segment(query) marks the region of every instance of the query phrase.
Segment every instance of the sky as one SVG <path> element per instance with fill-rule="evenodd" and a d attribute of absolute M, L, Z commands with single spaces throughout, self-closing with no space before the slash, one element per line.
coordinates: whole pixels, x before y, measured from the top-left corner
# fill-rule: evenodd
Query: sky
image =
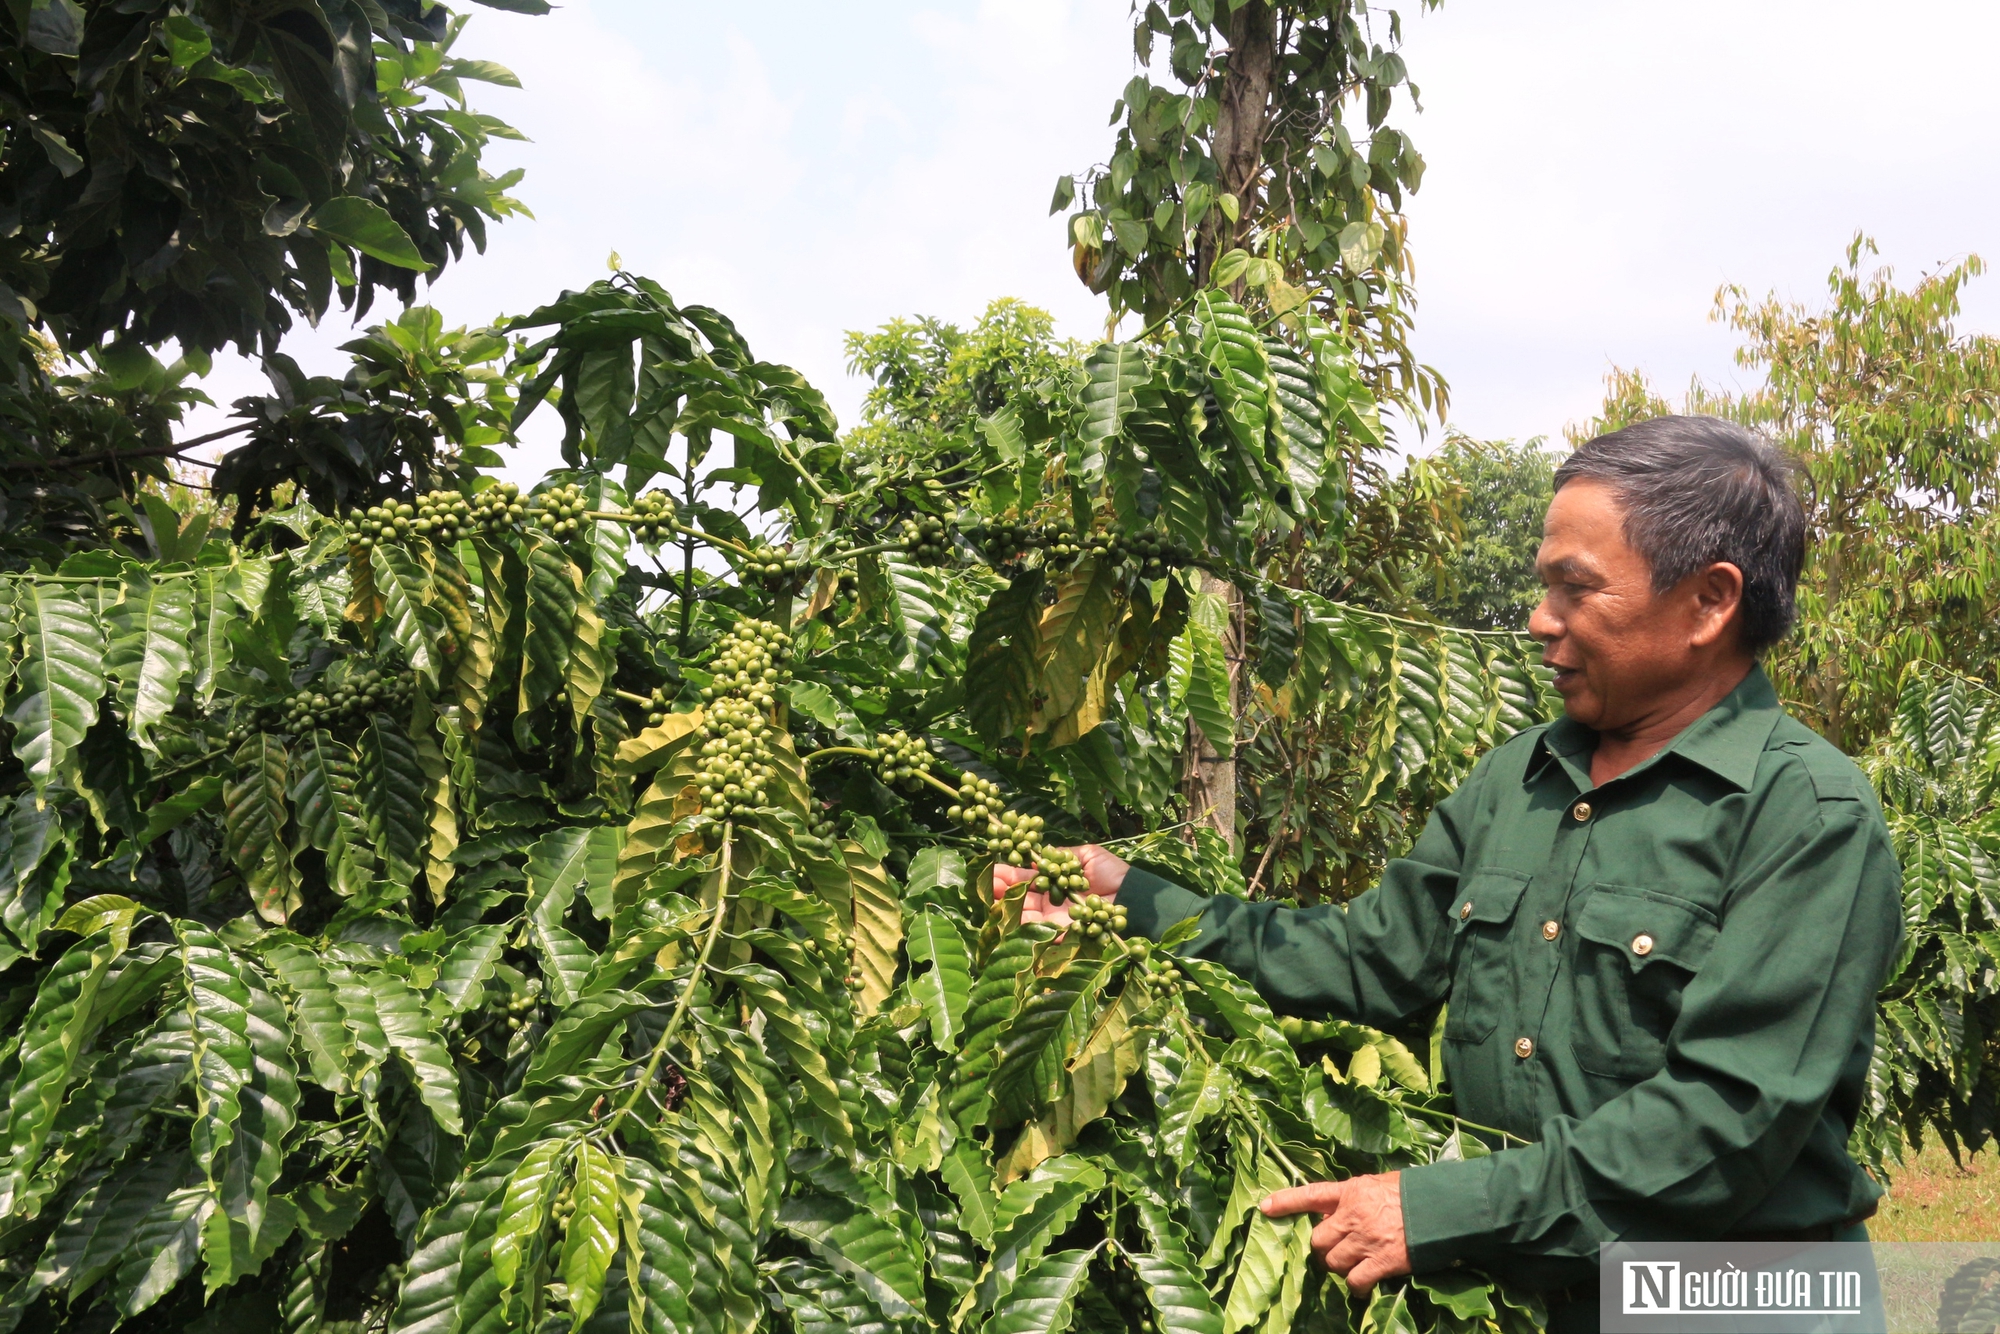
<path fill-rule="evenodd" d="M 1815 304 L 1851 236 L 1865 230 L 1904 280 L 1975 251 L 2000 256 L 2000 85 L 1987 68 L 2000 45 L 2000 7 L 1983 0 L 1902 0 L 1893 8 L 1843 1 L 1447 0 L 1435 12 L 1406 12 L 1404 51 L 1422 106 L 1399 98 L 1394 122 L 1413 136 L 1429 167 L 1409 210 L 1418 281 L 1417 352 L 1452 383 L 1451 427 L 1482 438 L 1553 437 L 1592 414 L 1612 366 L 1637 367 L 1674 395 L 1695 375 L 1715 385 L 1743 385 L 1730 331 L 1709 318 L 1721 284 Z M 1071 274 L 1061 220 L 1046 213 L 1055 178 L 1108 156 L 1110 105 L 1134 69 L 1124 0 L 769 0 L 730 6 L 672 0 L 572 0 L 544 18 L 478 8 L 457 53 L 499 60 L 520 75 L 525 91 L 472 85 L 474 108 L 508 118 L 531 142 L 495 144 L 490 169 L 525 168 L 517 194 L 537 215 L 493 228 L 487 253 L 450 266 L 426 296 L 454 324 L 484 324 L 606 275 L 608 256 L 734 318 L 758 356 L 800 368 L 851 423 L 867 386 L 846 372 L 843 335 L 911 314 L 971 322 L 991 299 L 1010 295 L 1051 311 L 1066 336 L 1102 337 L 1105 308 Z M 351 325 L 339 312 L 285 344 L 309 371 L 340 373 Z M 220 404 L 264 386 L 255 364 L 220 358 L 205 388 Z M 2000 331 L 2000 274 L 1971 286 L 1963 329 Z M 514 470 L 531 476 L 555 462 L 549 412 Z M 1401 428 L 1407 448 L 1440 438 L 1434 422 Z M 205 411 L 189 433 L 225 420 Z"/>

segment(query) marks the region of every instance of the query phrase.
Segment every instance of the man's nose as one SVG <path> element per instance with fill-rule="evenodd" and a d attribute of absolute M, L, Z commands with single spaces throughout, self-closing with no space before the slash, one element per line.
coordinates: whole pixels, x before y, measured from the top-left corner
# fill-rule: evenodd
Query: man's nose
<path fill-rule="evenodd" d="M 1530 614 L 1527 631 L 1532 638 L 1546 642 L 1561 637 L 1563 630 L 1562 623 L 1551 609 L 1549 598 L 1546 593 Z"/>

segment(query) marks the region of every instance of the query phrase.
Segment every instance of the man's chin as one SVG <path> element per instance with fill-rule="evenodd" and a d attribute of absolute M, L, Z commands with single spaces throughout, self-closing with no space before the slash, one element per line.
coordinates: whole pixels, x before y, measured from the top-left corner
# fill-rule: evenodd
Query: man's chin
<path fill-rule="evenodd" d="M 1601 703 L 1581 680 L 1575 680 L 1566 691 L 1560 681 L 1555 687 L 1562 696 L 1564 713 L 1572 721 L 1594 728 L 1602 715 Z"/>

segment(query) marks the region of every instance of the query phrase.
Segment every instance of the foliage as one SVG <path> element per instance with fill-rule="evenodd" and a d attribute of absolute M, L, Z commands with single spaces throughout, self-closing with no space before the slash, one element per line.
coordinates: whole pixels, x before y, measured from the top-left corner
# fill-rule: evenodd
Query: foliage
<path fill-rule="evenodd" d="M 1984 270 L 1976 256 L 1899 289 L 1890 270 L 1862 273 L 1861 258 L 1873 244 L 1858 236 L 1828 279 L 1828 305 L 1816 313 L 1774 297 L 1755 303 L 1735 287 L 1718 294 L 1718 313 L 1745 337 L 1737 360 L 1765 372 L 1764 383 L 1741 397 L 1694 386 L 1686 410 L 1723 414 L 1770 433 L 1802 466 L 1809 525 L 1808 561 L 1800 590 L 1800 629 L 1772 658 L 1772 674 L 1789 706 L 1836 743 L 1858 752 L 1890 729 L 1904 672 L 1915 662 L 1930 662 L 1992 683 L 1994 660 L 1995 509 L 2000 493 L 2000 342 L 1955 330 L 1963 285 Z M 1663 410 L 1665 405 L 1630 373 L 1615 380 L 1602 425 L 1612 426 Z"/>
<path fill-rule="evenodd" d="M 507 363 L 508 339 L 488 329 L 444 328 L 442 316 L 429 306 L 414 306 L 342 346 L 354 362 L 343 378 L 307 376 L 289 356 L 276 352 L 264 359 L 274 393 L 242 397 L 233 406 L 250 438 L 225 455 L 212 480 L 215 495 L 236 500 L 235 531 L 242 536 L 255 513 L 269 509 L 283 486 L 329 513 L 434 488 L 469 484 L 481 468 L 498 468 L 503 460 L 493 446 L 512 443 L 515 377 Z"/>
<path fill-rule="evenodd" d="M 1310 701 L 1260 684 L 1249 739 L 1244 743 L 1245 801 L 1256 813 L 1247 840 L 1248 892 L 1314 900 L 1344 901 L 1372 886 L 1386 861 L 1407 851 L 1434 804 L 1461 783 L 1487 748 L 1556 712 L 1559 705 L 1543 678 L 1539 650 L 1519 634 L 1461 630 L 1377 614 L 1349 618 L 1340 639 L 1346 652 L 1333 666 L 1339 686 Z"/>
<path fill-rule="evenodd" d="M 934 455 L 951 440 L 969 437 L 981 420 L 1011 405 L 1017 413 L 1045 415 L 1071 392 L 1084 350 L 1054 337 L 1052 315 L 1007 297 L 992 302 L 969 331 L 932 317 L 892 321 L 872 333 L 849 333 L 846 344 L 850 371 L 874 382 L 863 402 L 861 423 L 845 437 L 850 449 Z"/>
<path fill-rule="evenodd" d="M 1106 934 L 1018 927 L 1018 901 L 991 908 L 987 861 L 1167 816 L 1176 793 L 1158 741 L 1216 702 L 1213 612 L 1179 562 L 1195 558 L 1252 592 L 1256 674 L 1283 707 L 1337 710 L 1367 680 L 1395 682 L 1377 725 L 1375 789 L 1445 782 L 1478 745 L 1532 719 L 1486 698 L 1468 663 L 1519 658 L 1515 640 L 1443 636 L 1265 581 L 1247 535 L 1340 485 L 1338 437 L 1373 411 L 1339 336 L 1306 322 L 1303 345 L 1233 334 L 1243 317 L 1216 291 L 1156 349 L 1096 347 L 1046 435 L 1001 412 L 977 431 L 985 475 L 940 490 L 842 450 L 819 395 L 786 368 L 757 361 L 723 316 L 621 275 L 518 320 L 516 423 L 560 390 L 570 465 L 516 500 L 475 474 L 458 500 L 408 493 L 338 522 L 303 503 L 260 515 L 244 543 L 160 522 L 152 560 L 101 550 L 5 579 L 5 934 L 0 1306 L 20 1328 L 152 1327 L 331 1328 L 346 1320 L 408 1331 L 538 1328 L 746 1331 L 764 1326 L 1114 1331 L 1148 1319 L 1175 1331 L 1356 1327 L 1532 1329 L 1537 1311 L 1471 1273 L 1359 1303 L 1308 1266 L 1304 1223 L 1267 1223 L 1248 1206 L 1276 1184 L 1486 1150 L 1444 1107 L 1423 1060 L 1389 1034 L 1277 1016 L 1233 977 Z M 658 570 L 634 536 L 707 546 L 733 573 Z M 740 513 L 698 498 L 740 487 Z M 787 558 L 750 542 L 754 520 Z"/>
<path fill-rule="evenodd" d="M 1417 363 L 1408 345 L 1412 269 L 1401 210 L 1404 192 L 1418 189 L 1424 164 L 1408 136 L 1386 122 L 1398 87 L 1417 100 L 1400 53 L 1400 17 L 1350 0 L 1166 0 L 1133 7 L 1137 72 L 1111 110 L 1118 133 L 1109 162 L 1058 182 L 1050 212 L 1084 203 L 1070 218 L 1072 258 L 1078 277 L 1110 299 L 1113 318 L 1129 310 L 1155 324 L 1212 281 L 1244 297 L 1246 284 L 1274 314 L 1310 306 L 1353 338 L 1364 373 L 1375 393 L 1443 415 L 1447 388 L 1435 370 Z"/>
<path fill-rule="evenodd" d="M 273 346 L 294 312 L 315 320 L 328 309 L 336 282 L 363 313 L 377 286 L 413 300 L 415 276 L 460 255 L 466 238 L 483 247 L 485 221 L 519 210 L 501 182 L 478 170 L 479 152 L 504 125 L 466 110 L 461 81 L 517 82 L 498 65 L 449 55 L 464 19 L 441 6 L 297 3 L 277 9 L 240 0 L 49 1 L 0 9 L 8 56 L 4 96 L 8 127 L 40 151 L 8 154 L 0 177 L 16 222 L 0 255 L 0 283 L 69 350 L 95 346 L 108 335 L 146 345 L 168 341 L 211 352 L 232 341 L 243 351 Z"/>
<path fill-rule="evenodd" d="M 1887 812 L 1904 876 L 1906 941 L 1882 993 L 1866 1104 L 1853 1141 L 1856 1153 L 1879 1169 L 1901 1159 L 1904 1144 L 1920 1147 L 1927 1131 L 1940 1137 L 1955 1157 L 1989 1143 L 2000 1123 L 1995 1076 L 2000 1056 L 2000 804 L 2000 693 L 1928 663 L 1906 668 L 1891 729 L 1864 760 Z"/>
<path fill-rule="evenodd" d="M 1558 459 L 1537 439 L 1526 442 L 1479 442 L 1457 434 L 1449 435 L 1429 461 L 1459 487 L 1454 511 L 1464 534 L 1429 570 L 1415 564 L 1404 572 L 1404 583 L 1439 623 L 1471 629 L 1522 631 L 1543 590 L 1534 565 Z"/>
<path fill-rule="evenodd" d="M 85 534 L 101 538 L 141 477 L 169 480 L 165 460 L 192 446 L 167 434 L 189 394 L 180 388 L 182 367 L 206 373 L 207 354 L 227 344 L 272 355 L 274 378 L 300 379 L 275 348 L 296 314 L 316 323 L 335 300 L 363 315 L 381 288 L 410 303 L 417 278 L 484 244 L 486 222 L 526 211 L 506 193 L 520 173 L 494 178 L 479 163 L 493 137 L 519 137 L 502 122 L 466 106 L 467 80 L 519 86 L 497 63 L 452 54 L 466 17 L 421 0 L 270 5 L 233 0 L 27 0 L 0 8 L 0 105 L 10 149 L 0 160 L 0 191 L 13 224 L 0 248 L 0 497 L 6 530 L 60 544 Z M 87 362 L 94 372 L 50 377 L 30 327 L 46 331 L 61 354 Z M 176 340 L 186 360 L 167 371 L 152 352 Z M 519 12 L 546 12 L 544 0 L 481 0 Z"/>

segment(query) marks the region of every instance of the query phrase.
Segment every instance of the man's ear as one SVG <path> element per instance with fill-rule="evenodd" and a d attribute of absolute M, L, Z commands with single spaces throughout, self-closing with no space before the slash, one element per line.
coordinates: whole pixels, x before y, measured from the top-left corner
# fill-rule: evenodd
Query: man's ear
<path fill-rule="evenodd" d="M 1740 568 L 1729 562 L 1716 562 L 1689 576 L 1683 587 L 1692 616 L 1689 644 L 1691 648 L 1706 649 L 1734 633 L 1742 600 L 1743 578 Z"/>

